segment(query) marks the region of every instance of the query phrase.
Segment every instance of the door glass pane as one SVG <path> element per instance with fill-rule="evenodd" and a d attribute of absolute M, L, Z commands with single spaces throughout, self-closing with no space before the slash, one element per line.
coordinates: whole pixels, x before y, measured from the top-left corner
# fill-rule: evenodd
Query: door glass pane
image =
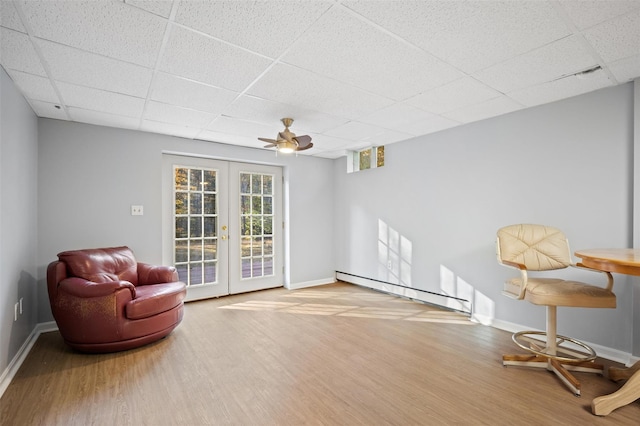
<path fill-rule="evenodd" d="M 190 222 L 189 235 L 192 237 L 201 237 L 202 235 L 202 217 L 200 216 L 190 216 Z"/>
<path fill-rule="evenodd" d="M 218 202 L 217 197 L 217 171 L 211 169 L 184 167 L 174 167 L 174 215 L 175 219 L 174 262 L 181 280 L 187 282 L 187 286 L 216 283 L 218 254 L 217 245 Z"/>
<path fill-rule="evenodd" d="M 175 220 L 175 238 L 178 239 L 183 238 L 187 238 L 188 236 L 188 217 L 176 217 Z"/>
<path fill-rule="evenodd" d="M 273 257 L 265 257 L 264 260 L 264 273 L 266 276 L 273 275 Z"/>
<path fill-rule="evenodd" d="M 191 193 L 190 196 L 190 208 L 189 213 L 192 214 L 201 214 L 202 212 L 202 194 L 200 193 Z"/>
<path fill-rule="evenodd" d="M 240 173 L 240 206 L 241 270 L 241 278 L 246 279 L 273 276 L 273 239 L 272 235 L 273 227 L 273 176 L 268 174 L 246 173 Z"/>
<path fill-rule="evenodd" d="M 188 212 L 187 203 L 188 197 L 188 193 L 186 192 L 176 192 L 175 199 L 175 213 L 176 215 L 187 214 Z"/>
<path fill-rule="evenodd" d="M 213 260 L 217 260 L 217 240 L 212 238 L 213 239 L 206 239 L 204 243 L 204 260 L 210 261 Z"/>
<path fill-rule="evenodd" d="M 216 232 L 217 226 L 216 227 L 217 219 L 214 215 L 210 217 L 204 217 L 204 237 L 214 237 L 216 236 Z"/>
<path fill-rule="evenodd" d="M 248 258 L 243 258 L 241 261 L 241 275 L 242 279 L 252 278 L 251 277 L 251 259 L 250 257 Z"/>
<path fill-rule="evenodd" d="M 216 267 L 217 263 L 215 262 L 205 262 L 204 265 L 204 278 L 205 282 L 216 282 Z"/>
<path fill-rule="evenodd" d="M 175 171 L 175 187 L 176 191 L 185 190 L 189 189 L 188 188 L 188 169 L 184 168 L 176 168 Z"/>
<path fill-rule="evenodd" d="M 216 214 L 216 194 L 204 194 L 203 206 L 204 210 L 204 214 Z"/>

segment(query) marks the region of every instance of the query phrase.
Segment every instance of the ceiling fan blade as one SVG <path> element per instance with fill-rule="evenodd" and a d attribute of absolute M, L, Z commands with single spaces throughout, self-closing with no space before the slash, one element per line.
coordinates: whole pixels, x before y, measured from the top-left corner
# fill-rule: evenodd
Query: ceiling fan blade
<path fill-rule="evenodd" d="M 306 145 L 311 143 L 312 138 L 310 136 L 306 135 L 301 135 L 303 136 L 298 136 L 294 138 L 297 142 L 300 148 L 304 148 Z"/>
<path fill-rule="evenodd" d="M 291 133 L 285 132 L 279 132 L 278 135 L 278 139 L 281 140 L 286 140 L 292 142 Z"/>
<path fill-rule="evenodd" d="M 272 139 L 264 138 L 260 138 L 259 136 L 258 140 L 260 140 L 264 142 L 267 142 L 272 144 L 276 144 L 277 142 L 276 140 Z"/>
<path fill-rule="evenodd" d="M 313 143 L 309 142 L 308 144 L 303 146 L 299 146 L 296 150 L 296 151 L 300 151 L 309 149 L 313 147 Z"/>

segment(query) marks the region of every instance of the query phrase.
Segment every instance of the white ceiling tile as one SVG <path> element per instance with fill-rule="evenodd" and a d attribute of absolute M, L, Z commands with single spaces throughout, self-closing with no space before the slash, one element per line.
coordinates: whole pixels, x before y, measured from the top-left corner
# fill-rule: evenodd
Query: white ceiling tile
<path fill-rule="evenodd" d="M 47 63 L 52 76 L 55 80 L 138 97 L 146 97 L 151 83 L 152 70 L 141 66 L 94 54 L 48 41 L 38 40 L 38 44 L 43 56 Z"/>
<path fill-rule="evenodd" d="M 201 128 L 205 126 L 214 119 L 216 115 L 191 109 L 188 109 L 172 105 L 151 101 L 146 107 L 144 117 L 147 120 L 183 125 L 188 127 Z"/>
<path fill-rule="evenodd" d="M 202 129 L 192 127 L 184 126 L 177 124 L 172 124 L 164 122 L 160 122 L 149 120 L 143 120 L 139 130 L 155 133 L 171 135 L 189 139 L 194 139 Z"/>
<path fill-rule="evenodd" d="M 572 22 L 580 29 L 585 29 L 635 9 L 640 8 L 640 2 L 637 0 L 616 0 L 612 1 L 594 0 L 559 0 Z"/>
<path fill-rule="evenodd" d="M 603 71 L 598 70 L 585 77 L 572 76 L 535 86 L 515 91 L 507 94 L 512 98 L 526 106 L 536 106 L 544 103 L 548 103 L 578 95 L 605 87 L 610 86 L 612 83 Z"/>
<path fill-rule="evenodd" d="M 324 133 L 329 136 L 353 140 L 361 140 L 385 133 L 387 129 L 369 124 L 357 122 L 358 121 L 351 121 Z"/>
<path fill-rule="evenodd" d="M 523 108 L 523 106 L 517 102 L 503 95 L 502 97 L 489 100 L 482 103 L 465 107 L 443 114 L 444 117 L 460 122 L 467 123 L 484 119 L 512 112 Z"/>
<path fill-rule="evenodd" d="M 623 16 L 615 18 L 587 30 L 583 33 L 588 42 L 592 45 L 605 62 L 610 62 L 631 56 L 637 55 L 640 50 L 640 8 Z"/>
<path fill-rule="evenodd" d="M 332 115 L 354 119 L 366 115 L 393 103 L 392 100 L 375 95 L 349 85 L 323 77 L 308 71 L 282 64 L 277 64 L 252 87 L 248 90 L 248 94 L 282 103 L 320 111 Z"/>
<path fill-rule="evenodd" d="M 4 27 L 21 32 L 26 33 L 26 30 L 17 12 L 13 2 L 4 0 L 0 2 L 0 26 Z"/>
<path fill-rule="evenodd" d="M 36 36 L 53 41 L 129 62 L 149 67 L 154 67 L 167 23 L 165 19 L 136 8 L 130 7 L 121 2 L 109 1 L 29 1 L 21 3 L 25 16 Z"/>
<path fill-rule="evenodd" d="M 416 136 L 433 133 L 460 125 L 461 122 L 450 119 L 438 115 L 434 115 L 427 119 L 423 119 L 404 125 L 403 130 Z"/>
<path fill-rule="evenodd" d="M 226 116 L 273 125 L 277 125 L 281 124 L 281 119 L 287 117 L 294 118 L 294 123 L 292 128 L 301 129 L 306 132 L 316 133 L 320 133 L 345 123 L 350 120 L 297 106 L 294 106 L 247 95 L 243 95 L 225 109 L 223 114 Z"/>
<path fill-rule="evenodd" d="M 263 72 L 265 71 L 272 61 L 244 50 L 174 25 L 172 29 L 160 69 L 169 73 L 227 89 L 238 91 L 242 91 Z"/>
<path fill-rule="evenodd" d="M 13 81 L 27 98 L 31 100 L 36 100 L 56 104 L 60 104 L 60 101 L 56 92 L 49 79 L 44 77 L 38 76 L 17 71 L 9 71 L 10 75 Z"/>
<path fill-rule="evenodd" d="M 274 58 L 279 56 L 313 22 L 333 4 L 329 1 L 242 1 L 238 2 L 222 1 L 211 2 L 197 1 L 180 1 L 175 20 L 179 23 L 231 43 L 268 56 Z"/>
<path fill-rule="evenodd" d="M 0 62 L 5 69 L 11 69 L 41 76 L 46 76 L 46 73 L 40 61 L 40 59 L 29 38 L 28 35 L 1 27 L 0 30 Z"/>
<path fill-rule="evenodd" d="M 59 82 L 57 86 L 65 104 L 69 106 L 90 110 L 129 117 L 140 118 L 144 107 L 144 99 L 96 89 Z"/>
<path fill-rule="evenodd" d="M 365 116 L 361 117 L 358 121 L 365 123 L 377 125 L 389 129 L 393 129 L 402 131 L 403 127 L 416 121 L 423 120 L 427 120 L 433 117 L 435 115 L 430 113 L 407 104 L 408 103 L 397 103 L 381 109 Z"/>
<path fill-rule="evenodd" d="M 343 8 L 333 8 L 314 24 L 283 57 L 282 61 L 349 84 L 394 100 L 402 100 L 428 89 L 438 86 L 463 76 L 461 72 L 420 49 L 414 47 L 356 17 Z"/>
<path fill-rule="evenodd" d="M 38 117 L 58 119 L 61 120 L 70 120 L 66 113 L 64 109 L 60 108 L 59 105 L 51 103 L 34 100 L 31 100 L 30 103 Z"/>
<path fill-rule="evenodd" d="M 348 150 L 346 149 L 328 150 L 322 150 L 316 149 L 315 144 L 314 146 L 314 150 L 313 157 L 323 158 L 330 159 L 335 159 L 346 156 L 348 154 Z"/>
<path fill-rule="evenodd" d="M 608 68 L 612 73 L 617 80 L 622 83 L 633 80 L 640 77 L 640 55 L 630 57 L 626 58 L 607 64 Z"/>
<path fill-rule="evenodd" d="M 475 74 L 474 77 L 492 87 L 505 93 L 525 87 L 535 85 L 592 68 L 598 64 L 597 58 L 593 57 L 578 37 L 572 36 L 554 42 L 540 48 L 488 68 Z"/>
<path fill-rule="evenodd" d="M 163 73 L 157 73 L 151 94 L 151 99 L 161 102 L 188 108 L 216 114 L 221 112 L 238 96 L 237 92 L 208 85 L 194 81 Z"/>
<path fill-rule="evenodd" d="M 126 0 L 125 3 L 134 6 L 152 13 L 163 17 L 168 18 L 172 10 L 173 0 Z"/>
<path fill-rule="evenodd" d="M 257 138 L 236 135 L 208 130 L 204 130 L 197 134 L 197 139 L 214 142 L 236 145 L 245 146 L 255 148 L 263 148 L 265 143 L 256 139 Z"/>
<path fill-rule="evenodd" d="M 311 133 L 312 141 L 314 144 L 314 148 L 323 151 L 334 151 L 340 149 L 344 149 L 348 144 L 352 142 L 351 140 L 335 137 L 324 134 L 317 134 Z M 358 143 L 362 145 L 359 141 Z"/>
<path fill-rule="evenodd" d="M 97 125 L 129 129 L 136 129 L 138 126 L 139 120 L 135 118 L 113 114 L 92 110 L 70 107 L 69 112 L 73 119 L 80 122 Z"/>
<path fill-rule="evenodd" d="M 409 139 L 413 138 L 414 135 L 398 131 L 392 130 L 386 130 L 382 133 L 364 139 L 361 141 L 367 143 L 373 146 L 377 146 L 399 142 Z"/>
<path fill-rule="evenodd" d="M 569 29 L 549 2 L 537 1 L 411 1 L 402 2 L 390 0 L 386 1 L 374 1 L 361 0 L 342 2 L 347 6 L 392 32 L 404 38 L 463 71 L 470 73 L 487 67 L 569 35 Z"/>
<path fill-rule="evenodd" d="M 238 119 L 224 116 L 220 116 L 215 119 L 206 129 L 214 132 L 223 133 L 234 135 L 253 135 L 257 141 L 258 136 L 259 137 L 275 139 L 279 132 L 283 130 L 284 126 L 280 123 L 274 122 L 271 125 Z M 295 133 L 297 133 L 294 129 L 290 129 Z"/>
<path fill-rule="evenodd" d="M 466 106 L 475 104 L 501 96 L 501 93 L 493 89 L 471 77 L 466 77 L 425 92 L 407 100 L 406 103 L 424 110 L 437 114 L 446 112 Z"/>

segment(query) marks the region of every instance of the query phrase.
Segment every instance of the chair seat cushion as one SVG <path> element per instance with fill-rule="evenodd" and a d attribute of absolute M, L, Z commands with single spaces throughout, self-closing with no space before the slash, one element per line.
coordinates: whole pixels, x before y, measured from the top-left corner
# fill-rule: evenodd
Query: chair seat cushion
<path fill-rule="evenodd" d="M 172 282 L 166 283 L 136 286 L 136 298 L 127 303 L 126 308 L 126 314 L 127 318 L 135 320 L 149 317 L 169 310 L 181 304 L 186 294 L 186 285 L 182 282 Z"/>
<path fill-rule="evenodd" d="M 534 304 L 541 305 L 595 308 L 616 308 L 616 297 L 613 292 L 604 288 L 591 285 L 580 282 L 549 278 L 528 278 L 527 287 L 524 299 Z M 523 281 L 519 278 L 515 278 L 505 282 L 505 291 L 518 294 Z"/>

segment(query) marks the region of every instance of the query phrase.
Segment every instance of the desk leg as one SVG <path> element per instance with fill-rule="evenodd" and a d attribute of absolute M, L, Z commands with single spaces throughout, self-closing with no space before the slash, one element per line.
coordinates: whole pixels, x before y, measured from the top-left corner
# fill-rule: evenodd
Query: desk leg
<path fill-rule="evenodd" d="M 628 369 L 614 369 L 613 374 L 610 370 L 610 377 L 613 380 L 621 380 L 629 377 L 627 382 L 617 391 L 608 395 L 595 398 L 592 402 L 592 413 L 596 415 L 603 416 L 610 414 L 613 410 L 633 402 L 640 397 L 640 362 L 638 362 Z"/>
<path fill-rule="evenodd" d="M 633 376 L 635 372 L 640 371 L 640 361 L 628 368 L 624 368 L 610 367 L 608 371 L 608 375 L 609 379 L 613 380 L 613 381 L 626 380 Z"/>

